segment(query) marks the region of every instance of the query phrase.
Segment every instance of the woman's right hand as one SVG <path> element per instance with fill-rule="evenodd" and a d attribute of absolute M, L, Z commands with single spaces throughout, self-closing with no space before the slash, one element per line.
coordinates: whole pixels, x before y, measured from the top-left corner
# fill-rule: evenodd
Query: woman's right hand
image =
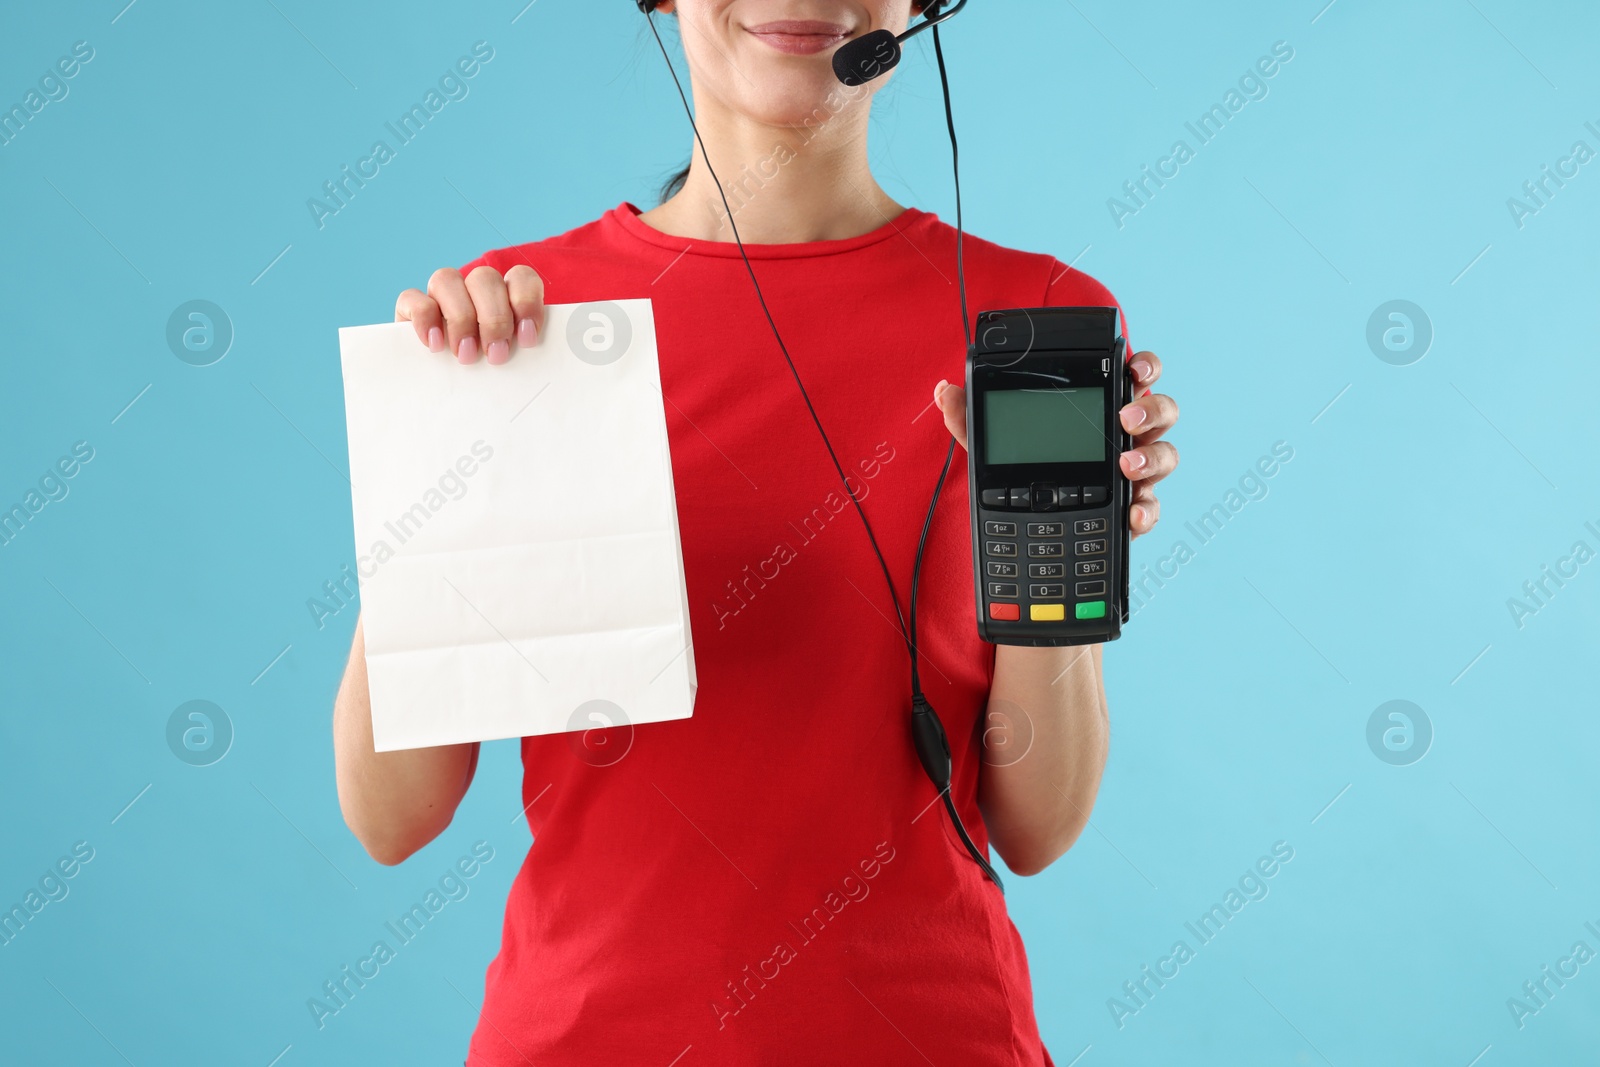
<path fill-rule="evenodd" d="M 544 287 L 542 279 L 529 265 L 516 264 L 503 276 L 490 266 L 477 266 L 464 278 L 455 268 L 440 268 L 430 277 L 426 294 L 414 288 L 401 292 L 396 305 L 396 321 L 411 321 L 420 340 L 435 352 L 451 352 L 459 363 L 471 364 L 484 354 L 489 364 L 503 364 L 510 358 L 513 340 L 519 349 L 535 345 L 544 320 Z"/>

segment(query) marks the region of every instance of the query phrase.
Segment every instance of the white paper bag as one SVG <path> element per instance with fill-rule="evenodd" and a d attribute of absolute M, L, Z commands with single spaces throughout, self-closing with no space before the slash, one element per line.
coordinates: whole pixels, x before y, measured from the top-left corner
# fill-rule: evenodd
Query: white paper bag
<path fill-rule="evenodd" d="M 671 466 L 650 300 L 550 306 L 541 340 L 503 365 L 460 365 L 449 355 L 429 352 L 406 322 L 340 329 L 358 569 L 376 751 L 383 751 L 686 718 L 692 713 L 696 680 Z"/>

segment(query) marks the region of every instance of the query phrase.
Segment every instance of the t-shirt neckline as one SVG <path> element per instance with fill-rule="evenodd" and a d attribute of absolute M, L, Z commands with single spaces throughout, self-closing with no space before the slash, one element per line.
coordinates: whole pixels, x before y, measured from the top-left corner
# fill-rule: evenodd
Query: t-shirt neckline
<path fill-rule="evenodd" d="M 751 259 L 795 259 L 833 255 L 857 250 L 903 234 L 917 222 L 935 217 L 915 207 L 906 207 L 901 214 L 878 228 L 855 237 L 804 242 L 771 244 L 745 243 L 745 250 Z M 631 236 L 675 253 L 730 258 L 740 258 L 739 246 L 733 241 L 720 242 L 697 240 L 671 235 L 655 229 L 641 220 L 641 209 L 625 200 L 609 216 Z"/>

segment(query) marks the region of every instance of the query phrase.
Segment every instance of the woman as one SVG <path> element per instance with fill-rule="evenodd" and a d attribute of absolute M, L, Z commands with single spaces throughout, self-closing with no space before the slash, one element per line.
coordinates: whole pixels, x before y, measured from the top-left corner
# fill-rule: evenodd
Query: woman
<path fill-rule="evenodd" d="M 660 206 L 642 213 L 628 203 L 561 237 L 491 252 L 400 296 L 396 311 L 432 349 L 465 363 L 534 357 L 545 304 L 650 297 L 654 308 L 699 685 L 692 719 L 609 731 L 605 757 L 562 735 L 523 739 L 524 803 L 535 842 L 515 882 L 467 1064 L 1030 1064 L 1050 1064 L 1036 1027 L 1024 950 L 998 891 L 960 845 L 910 745 L 906 651 L 877 562 L 760 310 L 706 162 L 698 153 Z M 658 9 L 679 19 L 701 134 L 784 340 L 874 530 L 903 604 L 928 500 L 952 435 L 966 446 L 961 378 L 965 348 L 955 288 L 955 231 L 932 215 L 896 204 L 875 182 L 866 161 L 870 86 L 843 91 L 829 65 L 839 43 L 883 27 L 899 33 L 918 9 L 910 0 L 677 0 Z M 922 682 L 954 750 L 953 800 L 971 834 L 1022 876 L 1042 871 L 1072 844 L 1089 817 L 1104 766 L 1108 729 L 1098 648 L 991 647 L 976 638 L 965 478 L 951 477 L 937 505 L 918 592 Z M 447 827 L 475 772 L 477 744 L 374 754 L 360 624 L 335 714 L 339 794 L 347 823 L 378 862 L 398 864 Z M 964 258 L 971 309 L 1115 303 L 1101 284 L 1053 259 L 967 238 Z M 1163 435 L 1178 415 L 1171 399 L 1147 392 L 1161 368 L 1151 352 L 1131 357 L 1142 396 L 1120 414 L 1139 446 L 1122 460 L 1135 488 L 1130 527 L 1148 532 L 1160 513 L 1151 487 L 1178 463 Z"/>

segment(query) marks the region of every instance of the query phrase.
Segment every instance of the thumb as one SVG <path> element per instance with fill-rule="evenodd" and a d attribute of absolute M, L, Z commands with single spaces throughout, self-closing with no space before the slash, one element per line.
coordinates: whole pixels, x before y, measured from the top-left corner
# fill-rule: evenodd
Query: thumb
<path fill-rule="evenodd" d="M 953 385 L 942 379 L 934 389 L 934 400 L 941 410 L 946 427 L 963 449 L 968 448 L 968 432 L 966 418 L 966 396 L 964 388 Z"/>

